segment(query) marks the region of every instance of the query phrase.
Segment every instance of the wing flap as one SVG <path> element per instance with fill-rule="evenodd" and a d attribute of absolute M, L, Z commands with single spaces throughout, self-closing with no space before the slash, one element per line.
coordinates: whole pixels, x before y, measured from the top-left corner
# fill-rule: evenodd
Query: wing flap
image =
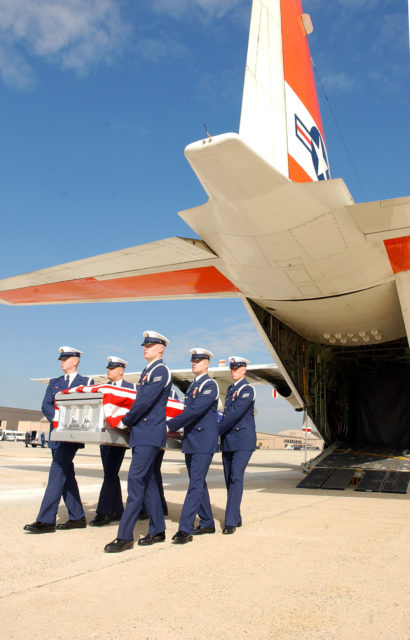
<path fill-rule="evenodd" d="M 61 303 L 167 299 L 183 297 L 235 296 L 239 290 L 219 271 L 220 260 L 202 241 L 176 237 L 60 265 L 5 279 L 0 281 L 0 301 L 6 304 L 57 304 Z"/>
<path fill-rule="evenodd" d="M 406 236 L 410 234 L 410 197 L 402 197 L 393 199 L 356 204 L 346 207 L 347 211 L 364 234 L 367 240 L 386 240 Z"/>
<path fill-rule="evenodd" d="M 217 257 L 202 240 L 174 237 L 145 244 L 66 263 L 5 279 L 0 281 L 0 291 L 12 288 L 19 288 L 76 279 L 87 278 L 105 279 L 145 274 L 153 271 L 157 273 L 159 266 L 168 268 L 172 265 L 175 269 L 189 262 L 203 261 Z"/>

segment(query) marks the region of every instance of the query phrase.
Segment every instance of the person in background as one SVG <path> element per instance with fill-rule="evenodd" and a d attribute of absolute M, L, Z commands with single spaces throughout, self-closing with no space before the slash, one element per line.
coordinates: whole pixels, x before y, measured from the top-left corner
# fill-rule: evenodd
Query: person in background
<path fill-rule="evenodd" d="M 208 376 L 208 368 L 213 354 L 204 348 L 198 347 L 190 350 L 192 371 L 196 376 L 185 394 L 184 411 L 167 422 L 169 430 L 176 431 L 183 427 L 184 431 L 182 446 L 182 451 L 185 455 L 186 464 L 189 476 L 189 486 L 182 510 L 179 523 L 179 529 L 172 539 L 175 544 L 182 544 L 192 541 L 194 535 L 210 534 L 215 533 L 215 526 L 206 481 L 206 477 L 213 455 L 218 449 L 217 405 L 219 390 L 217 383 Z M 195 516 L 199 514 L 199 525 L 195 527 Z"/>
<path fill-rule="evenodd" d="M 103 467 L 104 477 L 99 496 L 95 518 L 88 524 L 95 527 L 101 527 L 109 524 L 114 521 L 119 521 L 124 511 L 119 473 L 125 455 L 126 447 L 118 446 L 100 445 L 100 453 Z M 135 385 L 123 379 L 125 369 L 128 364 L 126 361 L 116 356 L 108 356 L 107 370 L 108 384 L 118 387 L 135 389 Z"/>
<path fill-rule="evenodd" d="M 73 460 L 76 453 L 83 445 L 75 443 L 53 441 L 51 437 L 55 407 L 55 397 L 58 392 L 81 385 L 88 385 L 93 384 L 93 379 L 81 376 L 77 371 L 82 351 L 68 346 L 62 346 L 59 350 L 59 359 L 63 373 L 60 377 L 51 379 L 47 388 L 42 405 L 42 412 L 50 423 L 49 445 L 52 455 L 52 462 L 49 474 L 48 482 L 36 521 L 23 527 L 25 531 L 37 534 L 52 532 L 56 530 L 56 517 L 59 504 L 62 496 L 67 508 L 69 518 L 67 522 L 57 525 L 57 529 L 66 530 L 86 527 L 86 521 L 75 475 Z"/>
<path fill-rule="evenodd" d="M 240 509 L 243 491 L 243 480 L 246 467 L 256 447 L 256 430 L 254 416 L 255 388 L 246 381 L 246 368 L 249 363 L 247 359 L 237 356 L 231 356 L 228 360 L 230 364 L 231 375 L 234 383 L 227 390 L 224 413 L 219 425 L 219 433 L 221 437 L 221 447 L 227 496 L 223 534 L 233 534 L 237 527 L 242 526 L 242 521 Z"/>

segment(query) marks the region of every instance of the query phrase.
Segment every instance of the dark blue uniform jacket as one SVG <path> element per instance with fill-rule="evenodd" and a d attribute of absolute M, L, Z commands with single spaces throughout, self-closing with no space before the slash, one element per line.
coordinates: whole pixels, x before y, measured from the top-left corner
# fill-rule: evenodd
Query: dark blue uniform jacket
<path fill-rule="evenodd" d="M 186 393 L 184 402 L 185 406 L 184 411 L 174 418 L 168 421 L 168 428 L 172 431 L 176 431 L 181 428 L 184 428 L 184 433 L 182 445 L 182 453 L 215 453 L 218 449 L 217 402 L 219 395 L 219 389 L 217 383 L 206 374 L 204 374 L 192 382 Z"/>
<path fill-rule="evenodd" d="M 249 450 L 253 451 L 256 447 L 256 432 L 254 416 L 255 389 L 249 384 L 245 378 L 228 388 L 225 403 L 224 415 L 219 425 L 219 432 L 221 436 L 221 450 L 226 451 Z"/>
<path fill-rule="evenodd" d="M 122 378 L 120 387 L 125 388 L 135 389 L 136 387 L 136 385 L 127 381 L 123 379 Z M 114 385 L 117 386 L 119 385 Z"/>
<path fill-rule="evenodd" d="M 130 448 L 139 445 L 165 447 L 167 438 L 166 419 L 166 407 L 172 383 L 169 369 L 161 360 L 156 360 L 144 369 L 139 382 L 136 386 L 137 395 L 134 404 L 122 420 L 123 424 L 132 428 L 129 442 Z"/>

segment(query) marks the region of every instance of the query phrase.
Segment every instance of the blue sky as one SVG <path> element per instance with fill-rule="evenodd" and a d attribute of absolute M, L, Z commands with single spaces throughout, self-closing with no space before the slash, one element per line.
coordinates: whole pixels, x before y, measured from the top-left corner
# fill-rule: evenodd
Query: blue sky
<path fill-rule="evenodd" d="M 238 130 L 251 1 L 241 0 L 0 0 L 0 182 L 1 235 L 0 278 L 176 235 L 193 236 L 176 212 L 205 202 L 205 194 L 183 156 L 184 146 L 204 136 L 203 122 L 212 134 Z M 315 30 L 308 40 L 328 101 L 318 86 L 332 176 L 344 178 L 356 202 L 409 195 L 410 100 L 407 0 L 306 0 L 303 8 L 311 14 Z M 134 371 L 144 366 L 139 345 L 142 330 L 155 329 L 171 338 L 166 362 L 174 368 L 189 367 L 187 349 L 198 345 L 212 349 L 218 358 L 240 353 L 255 363 L 272 361 L 239 300 L 213 301 L 91 304 L 30 307 L 0 307 L 1 346 L 3 363 L 0 405 L 38 408 L 45 388 L 28 378 L 59 375 L 57 348 L 64 343 L 84 350 L 81 373 L 103 372 L 108 354 L 125 357 Z M 300 418 L 283 401 L 271 399 L 269 390 L 258 389 L 258 429 L 272 431 L 300 425 Z"/>

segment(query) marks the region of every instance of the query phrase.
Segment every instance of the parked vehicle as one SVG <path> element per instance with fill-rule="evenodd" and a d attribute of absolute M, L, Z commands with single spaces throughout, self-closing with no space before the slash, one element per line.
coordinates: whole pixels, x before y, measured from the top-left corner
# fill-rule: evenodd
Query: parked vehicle
<path fill-rule="evenodd" d="M 48 433 L 43 432 L 40 430 L 34 430 L 30 431 L 30 443 L 32 447 L 41 446 L 41 447 L 48 446 Z M 43 436 L 42 438 L 42 434 L 44 434 Z"/>
<path fill-rule="evenodd" d="M 25 436 L 24 432 L 22 432 L 14 430 L 7 430 L 7 429 L 2 431 L 2 440 L 15 441 L 23 441 L 25 440 Z"/>

